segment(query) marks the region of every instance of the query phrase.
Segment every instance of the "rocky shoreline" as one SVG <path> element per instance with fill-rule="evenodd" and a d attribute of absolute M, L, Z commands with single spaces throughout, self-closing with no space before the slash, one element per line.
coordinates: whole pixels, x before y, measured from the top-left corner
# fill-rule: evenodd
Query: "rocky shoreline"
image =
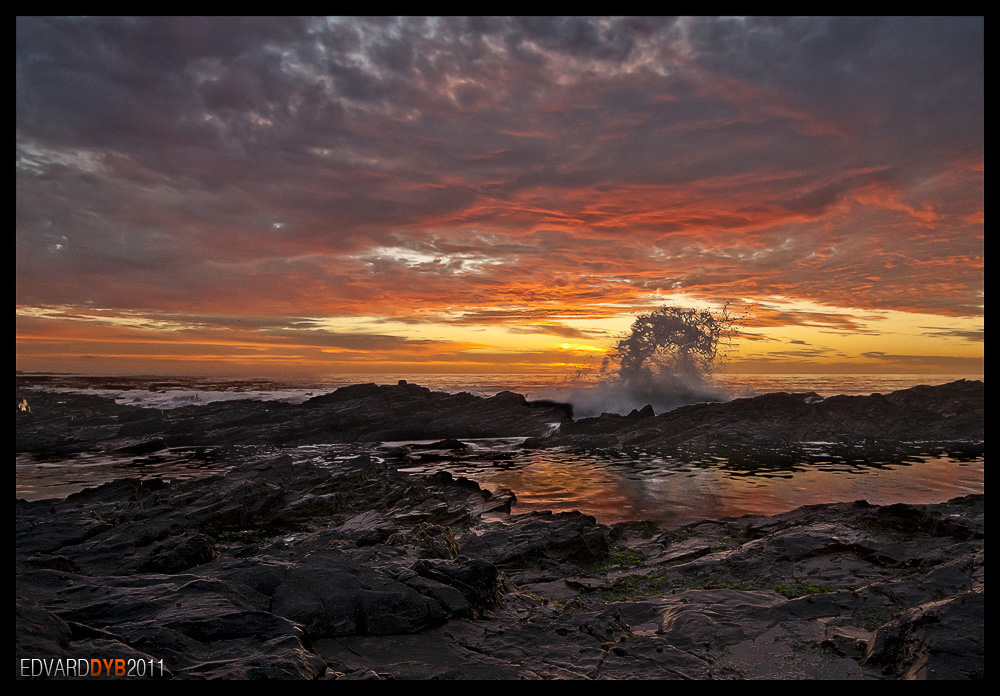
<path fill-rule="evenodd" d="M 443 472 L 428 476 L 409 475 L 367 455 L 327 457 L 321 464 L 297 463 L 285 455 L 263 454 L 237 462 L 228 474 L 183 482 L 119 480 L 57 500 L 16 501 L 16 652 L 20 677 L 24 660 L 121 660 L 154 665 L 163 678 L 407 679 L 940 678 L 978 679 L 984 676 L 984 495 L 972 495 L 937 504 L 876 506 L 861 502 L 808 506 L 777 516 L 708 520 L 671 528 L 640 522 L 606 526 L 581 513 L 508 514 L 513 498 Z M 840 419 L 847 442 L 897 446 L 914 431 L 942 419 L 952 419 L 928 440 L 952 434 L 982 444 L 982 383 L 961 383 L 852 403 L 850 408 L 867 421 L 851 427 L 848 411 L 796 394 L 780 410 L 767 399 L 680 414 L 613 416 L 577 423 L 561 404 L 531 404 L 518 395 L 444 395 L 411 385 L 358 385 L 297 406 L 239 402 L 162 412 L 116 405 L 100 398 L 31 392 L 31 412 L 18 411 L 17 449 L 54 455 L 75 451 L 149 451 L 182 443 L 266 442 L 276 444 L 502 436 L 531 436 L 527 446 L 548 446 L 562 437 L 611 435 L 619 447 L 650 431 L 695 448 L 714 422 L 724 444 L 754 421 L 771 424 L 771 447 Z M 911 424 L 892 422 L 872 438 L 871 418 L 907 408 Z M 698 436 L 679 439 L 685 421 Z"/>

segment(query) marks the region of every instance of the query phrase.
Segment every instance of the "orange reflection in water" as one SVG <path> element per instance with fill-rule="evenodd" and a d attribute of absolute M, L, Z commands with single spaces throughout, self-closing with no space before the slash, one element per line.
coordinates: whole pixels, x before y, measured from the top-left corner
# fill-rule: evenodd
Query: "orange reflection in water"
<path fill-rule="evenodd" d="M 673 523 L 754 514 L 778 514 L 809 504 L 865 500 L 874 504 L 910 503 L 917 504 L 940 502 L 956 496 L 984 492 L 984 460 L 960 461 L 945 455 L 914 458 L 905 463 L 880 466 L 867 466 L 815 463 L 800 465 L 797 469 L 744 472 L 726 468 L 725 462 L 691 464 L 648 455 L 629 461 L 624 458 L 574 453 L 536 453 L 505 462 L 470 461 L 447 463 L 437 466 L 470 478 L 489 489 L 510 488 L 517 496 L 514 514 L 539 510 L 567 511 L 576 509 L 607 524 L 637 519 Z"/>

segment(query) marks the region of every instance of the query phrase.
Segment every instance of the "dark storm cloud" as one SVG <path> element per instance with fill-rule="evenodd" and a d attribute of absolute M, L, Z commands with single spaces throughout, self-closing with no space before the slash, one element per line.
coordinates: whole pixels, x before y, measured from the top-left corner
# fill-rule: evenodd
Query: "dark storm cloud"
<path fill-rule="evenodd" d="M 546 286 L 578 302 L 610 293 L 684 290 L 712 297 L 736 289 L 842 304 L 971 313 L 981 301 L 981 224 L 983 167 L 983 18 L 255 18 L 169 18 L 18 18 L 16 22 L 17 302 L 108 306 L 307 315 L 359 312 L 364 303 L 418 307 L 478 305 L 469 316 L 489 316 L 488 298 L 543 297 Z M 956 278 L 958 261 L 973 270 Z"/>
<path fill-rule="evenodd" d="M 964 143 L 972 157 L 981 154 L 984 98 L 984 25 L 982 17 L 851 17 L 757 18 L 749 17 L 692 23 L 692 59 L 709 69 L 785 95 L 835 117 L 848 116 L 860 123 L 871 121 L 897 125 L 885 135 L 924 137 L 926 145 L 942 144 L 937 138 L 947 137 L 951 144 Z"/>

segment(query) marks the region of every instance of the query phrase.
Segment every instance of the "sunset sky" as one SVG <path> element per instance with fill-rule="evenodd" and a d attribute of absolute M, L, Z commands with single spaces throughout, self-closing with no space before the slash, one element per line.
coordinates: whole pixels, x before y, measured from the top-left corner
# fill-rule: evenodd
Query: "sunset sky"
<path fill-rule="evenodd" d="M 566 372 L 595 364 L 636 315 L 664 304 L 719 308 L 729 300 L 754 306 L 726 369 L 750 372 L 984 372 L 984 18 L 448 18 L 17 18 L 16 27 L 16 368 L 31 371 L 315 377 L 335 373 Z"/>

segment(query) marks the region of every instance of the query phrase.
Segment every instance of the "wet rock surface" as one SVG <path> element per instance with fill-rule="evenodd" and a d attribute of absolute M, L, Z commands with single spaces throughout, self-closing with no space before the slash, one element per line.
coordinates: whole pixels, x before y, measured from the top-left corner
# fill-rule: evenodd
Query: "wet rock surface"
<path fill-rule="evenodd" d="M 530 446 L 544 447 L 563 446 L 599 448 L 634 447 L 726 454 L 739 458 L 767 456 L 782 447 L 787 451 L 795 450 L 801 443 L 820 441 L 840 444 L 855 456 L 885 456 L 904 449 L 904 443 L 964 441 L 972 449 L 981 448 L 984 437 L 984 382 L 961 380 L 939 386 L 919 386 L 882 395 L 822 397 L 815 393 L 775 393 L 721 403 L 708 403 L 685 406 L 653 417 L 648 411 L 636 411 L 626 416 L 607 414 L 563 424 L 558 433 L 528 441 Z"/>
<path fill-rule="evenodd" d="M 94 451 L 145 454 L 169 447 L 222 446 L 255 444 L 287 445 L 427 439 L 541 436 L 570 419 L 571 409 L 565 404 L 526 401 L 522 395 L 503 391 L 488 399 L 467 393 L 451 394 L 412 384 L 383 385 L 365 384 L 348 386 L 299 404 L 249 400 L 225 401 L 161 410 L 116 404 L 112 400 L 86 394 L 36 391 L 19 382 L 16 401 L 26 401 L 31 410 L 17 410 L 16 451 L 55 455 Z"/>
<path fill-rule="evenodd" d="M 429 476 L 409 474 L 371 456 L 321 450 L 312 464 L 273 454 L 241 454 L 227 474 L 188 481 L 121 479 L 59 499 L 16 502 L 16 653 L 18 659 L 118 658 L 153 662 L 157 678 L 403 679 L 407 678 L 506 679 L 984 678 L 984 495 L 972 495 L 933 505 L 871 505 L 863 501 L 803 507 L 781 515 L 698 521 L 678 528 L 638 522 L 607 526 L 580 512 L 509 514 L 513 497 L 441 471 Z M 160 446 L 226 443 L 241 439 L 274 444 L 406 439 L 439 440 L 417 456 L 464 449 L 463 437 L 535 434 L 535 443 L 664 441 L 734 445 L 764 423 L 774 441 L 831 437 L 836 423 L 843 441 L 899 442 L 918 433 L 982 439 L 982 383 L 961 383 L 870 397 L 837 397 L 816 402 L 790 394 L 691 407 L 656 417 L 651 411 L 573 422 L 558 404 L 530 405 L 517 395 L 438 395 L 418 387 L 357 385 L 300 405 L 231 402 L 175 413 L 121 406 L 93 397 L 34 393 L 31 412 L 18 411 L 17 447 L 51 456 L 93 449 L 141 454 Z M 562 433 L 543 438 L 555 421 Z"/>
<path fill-rule="evenodd" d="M 983 677 L 984 496 L 971 496 L 936 505 L 876 507 L 863 502 L 805 507 L 779 516 L 704 521 L 673 529 L 629 523 L 607 527 L 580 513 L 481 516 L 510 502 L 448 475 L 412 478 L 365 457 L 333 460 L 323 467 L 276 457 L 245 463 L 225 476 L 178 484 L 118 481 L 59 500 L 17 503 L 17 657 L 26 658 L 131 656 L 166 666 L 163 677 L 184 678 L 934 678 Z"/>
<path fill-rule="evenodd" d="M 462 448 L 461 438 L 528 437 L 527 447 L 643 448 L 755 458 L 777 456 L 780 447 L 791 457 L 802 442 L 821 441 L 842 445 L 851 456 L 905 456 L 906 443 L 953 442 L 981 454 L 984 437 L 984 382 L 962 380 L 938 386 L 919 386 L 882 395 L 822 397 L 814 393 L 802 394 L 775 393 L 721 403 L 694 404 L 655 416 L 650 406 L 626 415 L 610 414 L 573 421 L 571 406 L 544 401 L 530 402 L 510 391 L 489 398 L 433 391 L 417 385 L 352 385 L 298 404 L 257 401 L 225 401 L 162 411 L 118 404 L 96 396 L 17 389 L 16 400 L 29 402 L 31 411 L 17 410 L 16 451 L 56 456 L 91 451 L 141 455 L 169 448 L 259 444 L 282 446 L 330 443 L 439 440 L 435 445 Z"/>

